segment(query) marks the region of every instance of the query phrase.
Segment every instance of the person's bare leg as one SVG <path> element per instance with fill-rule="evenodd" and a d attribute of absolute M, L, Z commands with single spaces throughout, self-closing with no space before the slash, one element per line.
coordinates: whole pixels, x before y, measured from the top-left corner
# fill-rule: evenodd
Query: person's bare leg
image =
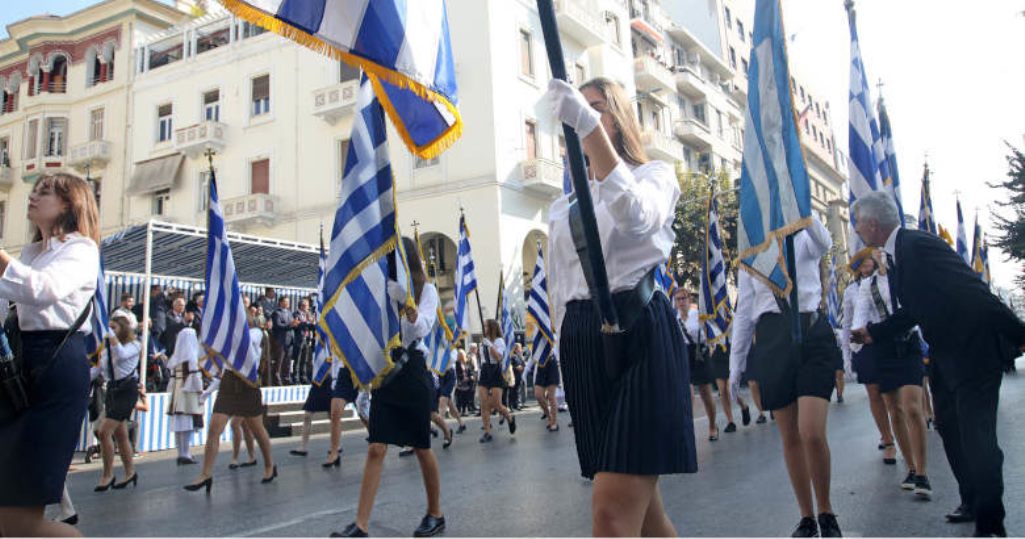
<path fill-rule="evenodd" d="M 843 370 L 837 370 L 835 374 L 835 383 L 836 391 L 838 399 L 842 399 L 844 394 L 845 386 L 845 380 L 844 378 L 845 374 Z"/>
<path fill-rule="evenodd" d="M 548 425 L 552 428 L 558 427 L 558 413 L 559 413 L 557 401 L 557 386 L 548 386 L 545 392 L 548 402 L 548 409 L 549 413 L 548 420 Z"/>
<path fill-rule="evenodd" d="M 926 418 L 922 408 L 923 399 L 921 387 L 913 385 L 902 386 L 898 392 L 898 398 L 903 404 L 905 423 L 907 427 L 911 448 L 911 452 L 914 457 L 914 467 L 918 475 L 927 475 L 927 435 Z"/>
<path fill-rule="evenodd" d="M 805 456 L 805 450 L 799 426 L 799 408 L 797 403 L 793 403 L 783 408 L 773 411 L 782 441 L 784 458 L 791 484 L 802 517 L 813 517 L 811 478 Z"/>
<path fill-rule="evenodd" d="M 457 420 L 458 425 L 463 426 L 464 422 L 462 417 L 457 408 L 451 399 L 443 396 L 440 401 L 439 410 L 447 410 L 451 418 L 453 418 Z"/>
<path fill-rule="evenodd" d="M 122 463 L 125 476 L 125 480 L 131 478 L 135 473 L 133 457 L 134 452 L 129 435 L 126 422 L 119 422 L 114 432 L 119 447 L 120 457 Z"/>
<path fill-rule="evenodd" d="M 653 495 L 647 509 L 641 529 L 641 536 L 646 537 L 677 537 L 678 535 L 671 521 L 668 517 L 665 512 L 659 485 L 656 481 Z"/>
<path fill-rule="evenodd" d="M 379 443 L 371 443 L 368 447 L 368 451 L 361 483 L 356 519 L 356 524 L 362 531 L 369 531 L 369 521 L 382 474 L 384 461 L 387 451 L 387 445 Z"/>
<path fill-rule="evenodd" d="M 760 415 L 764 415 L 764 410 L 761 399 L 760 388 L 757 382 L 753 380 L 749 380 L 748 385 L 751 392 L 752 399 Z"/>
<path fill-rule="evenodd" d="M 868 384 L 865 386 L 868 394 L 870 410 L 874 421 L 880 434 L 882 444 L 887 445 L 893 444 L 894 440 L 889 418 L 878 384 Z M 895 457 L 896 453 L 892 447 L 887 447 L 884 456 L 891 458 Z"/>
<path fill-rule="evenodd" d="M 242 425 L 241 418 L 236 417 L 232 417 L 230 421 L 230 426 L 232 433 L 232 455 L 231 464 L 238 464 L 238 460 L 244 435 Z"/>
<path fill-rule="evenodd" d="M 268 479 L 272 476 L 274 469 L 274 465 L 271 442 L 270 438 L 263 424 L 263 417 L 262 414 L 258 416 L 244 418 L 244 421 L 252 433 L 259 447 L 263 457 L 265 470 L 264 479 Z"/>
<path fill-rule="evenodd" d="M 492 408 L 508 421 L 512 421 L 512 416 L 511 412 L 502 402 L 502 396 L 504 392 L 501 388 L 496 388 L 492 393 Z"/>
<path fill-rule="evenodd" d="M 716 383 L 719 390 L 719 399 L 728 423 L 734 423 L 734 419 L 732 409 L 732 404 L 729 386 L 727 380 L 720 379 L 716 379 Z"/>
<path fill-rule="evenodd" d="M 446 440 L 451 437 L 451 431 L 447 424 L 439 412 L 432 412 L 431 421 L 441 429 Z"/>
<path fill-rule="evenodd" d="M 891 428 L 901 453 L 905 461 L 908 470 L 917 470 L 907 427 L 905 412 L 898 395 L 898 390 L 881 394 L 891 421 Z"/>
<path fill-rule="evenodd" d="M 340 398 L 332 398 L 330 412 L 330 443 L 327 462 L 334 462 L 340 452 L 340 448 L 342 428 L 342 420 L 347 401 Z"/>
<path fill-rule="evenodd" d="M 244 421 L 242 423 L 242 430 L 247 452 L 249 462 L 255 462 L 256 460 L 255 441 L 253 433 Z"/>
<path fill-rule="evenodd" d="M 716 409 L 710 384 L 703 384 L 697 387 L 698 392 L 703 404 L 708 420 L 708 427 L 710 436 L 718 434 L 718 430 L 716 422 Z"/>
<path fill-rule="evenodd" d="M 490 418 L 492 410 L 491 409 L 491 398 L 490 396 L 491 390 L 479 386 L 481 409 L 481 418 L 484 432 L 490 434 L 491 426 Z"/>
<path fill-rule="evenodd" d="M 923 377 L 922 394 L 922 406 L 924 414 L 927 420 L 930 421 L 934 420 L 934 415 L 928 376 Z"/>
<path fill-rule="evenodd" d="M 596 537 L 636 537 L 641 534 L 648 510 L 654 496 L 658 476 L 646 476 L 605 472 L 601 472 L 595 475 L 592 490 L 592 535 Z"/>
<path fill-rule="evenodd" d="M 548 405 L 548 400 L 545 391 L 546 387 L 534 385 L 534 392 L 535 398 L 542 412 L 542 416 L 546 418 L 550 425 L 550 419 Z"/>
<path fill-rule="evenodd" d="M 197 484 L 212 476 L 219 448 L 219 439 L 229 419 L 227 415 L 220 413 L 214 413 L 211 418 L 208 430 L 207 440 L 204 449 L 204 455 L 203 464 L 200 475 L 194 483 Z"/>
<path fill-rule="evenodd" d="M 110 419 L 104 419 L 99 428 L 97 434 L 100 444 L 103 469 L 98 486 L 108 485 L 113 478 L 113 466 L 115 455 L 113 432 L 117 429 L 118 422 Z"/>
<path fill-rule="evenodd" d="M 427 501 L 427 513 L 437 518 L 441 518 L 443 516 L 440 505 L 440 473 L 438 463 L 435 455 L 431 449 L 415 449 L 415 453 L 419 462 L 422 474 Z"/>
<path fill-rule="evenodd" d="M 302 428 L 300 451 L 307 452 L 309 439 L 312 426 L 312 422 L 313 414 L 310 412 L 304 412 L 304 416 Z"/>
<path fill-rule="evenodd" d="M 804 451 L 806 465 L 815 493 L 818 513 L 833 513 L 830 494 L 831 476 L 831 456 L 827 436 L 828 400 L 816 397 L 805 396 L 798 399 L 798 426 Z"/>
<path fill-rule="evenodd" d="M 48 521 L 44 516 L 45 506 L 28 506 L 24 507 L 17 506 L 13 507 L 0 507 L 0 537 L 82 537 L 81 533 L 75 527 L 59 521 Z"/>

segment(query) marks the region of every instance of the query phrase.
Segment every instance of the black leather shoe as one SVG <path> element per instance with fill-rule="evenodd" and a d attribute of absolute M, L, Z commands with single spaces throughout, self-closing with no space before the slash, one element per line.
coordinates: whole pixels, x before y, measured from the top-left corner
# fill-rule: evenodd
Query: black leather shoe
<path fill-rule="evenodd" d="M 294 456 L 298 456 L 305 457 L 308 455 L 308 451 L 295 449 L 289 451 L 289 454 Z"/>
<path fill-rule="evenodd" d="M 767 419 L 766 419 L 765 415 L 760 413 L 758 417 L 755 422 L 757 424 L 763 424 L 767 423 Z"/>
<path fill-rule="evenodd" d="M 78 514 L 76 513 L 60 521 L 66 524 L 74 526 L 78 524 L 79 520 Z"/>
<path fill-rule="evenodd" d="M 515 434 L 517 427 L 515 417 L 511 416 L 510 416 L 509 425 L 509 430 L 510 434 Z"/>
<path fill-rule="evenodd" d="M 1007 533 L 1005 528 L 1000 524 L 999 527 L 995 529 L 987 531 L 980 530 L 977 528 L 973 534 L 974 537 L 1007 537 Z"/>
<path fill-rule="evenodd" d="M 820 530 L 820 537 L 843 537 L 835 515 L 830 513 L 822 513 L 818 515 L 818 523 Z"/>
<path fill-rule="evenodd" d="M 401 457 L 405 457 L 413 455 L 415 449 L 411 448 L 406 448 L 401 450 L 400 449 L 399 456 Z"/>
<path fill-rule="evenodd" d="M 815 519 L 811 517 L 803 517 L 798 526 L 792 534 L 791 537 L 818 537 L 818 526 Z"/>
<path fill-rule="evenodd" d="M 358 527 L 355 521 L 346 527 L 342 532 L 332 532 L 329 537 L 369 537 L 368 532 L 364 531 Z"/>
<path fill-rule="evenodd" d="M 945 516 L 946 520 L 950 523 L 960 523 L 975 522 L 975 516 L 971 508 L 965 504 L 961 504 L 953 511 Z"/>
<path fill-rule="evenodd" d="M 726 433 L 731 433 L 736 432 L 737 428 L 734 422 L 729 422 L 725 428 L 724 431 Z"/>
<path fill-rule="evenodd" d="M 465 424 L 461 424 L 457 429 L 456 433 L 459 434 L 461 434 L 466 431 L 466 427 Z"/>
<path fill-rule="evenodd" d="M 193 459 L 182 457 L 178 457 L 176 462 L 178 466 L 185 465 L 194 465 L 198 463 Z"/>
<path fill-rule="evenodd" d="M 747 406 L 741 410 L 742 414 L 742 424 L 747 427 L 751 421 L 751 417 L 750 410 Z"/>
<path fill-rule="evenodd" d="M 414 532 L 413 537 L 430 537 L 438 535 L 445 530 L 445 521 L 444 517 L 435 517 L 427 513 L 423 518 L 419 527 Z"/>

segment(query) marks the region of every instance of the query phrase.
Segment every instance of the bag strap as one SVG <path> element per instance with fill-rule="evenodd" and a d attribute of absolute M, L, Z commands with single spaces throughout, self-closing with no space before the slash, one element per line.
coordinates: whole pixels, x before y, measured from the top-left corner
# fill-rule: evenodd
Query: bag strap
<path fill-rule="evenodd" d="M 33 380 L 37 379 L 43 376 L 49 369 L 60 354 L 67 343 L 70 339 L 82 326 L 91 313 L 95 294 L 89 301 L 75 322 L 65 335 L 53 354 L 41 368 L 33 370 Z"/>

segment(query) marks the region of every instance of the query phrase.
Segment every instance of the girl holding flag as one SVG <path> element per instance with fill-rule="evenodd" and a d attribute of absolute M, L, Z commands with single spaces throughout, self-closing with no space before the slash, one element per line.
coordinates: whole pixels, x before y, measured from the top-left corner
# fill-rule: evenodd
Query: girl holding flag
<path fill-rule="evenodd" d="M 502 365 L 506 347 L 498 321 L 493 319 L 485 320 L 484 331 L 483 354 L 479 387 L 481 402 L 481 415 L 484 433 L 480 439 L 480 443 L 487 443 L 493 440 L 491 433 L 491 417 L 492 411 L 498 412 L 508 423 L 510 434 L 514 434 L 517 428 L 515 418 L 507 408 L 501 402 L 502 390 L 505 386 L 502 374 Z"/>

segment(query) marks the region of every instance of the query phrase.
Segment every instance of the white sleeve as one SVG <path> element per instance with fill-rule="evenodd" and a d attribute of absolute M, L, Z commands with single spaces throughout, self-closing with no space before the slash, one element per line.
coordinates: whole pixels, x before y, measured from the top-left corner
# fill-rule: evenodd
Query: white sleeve
<path fill-rule="evenodd" d="M 798 239 L 803 243 L 803 247 L 809 259 L 818 260 L 827 254 L 832 245 L 832 239 L 827 229 L 818 218 L 813 216 L 811 225 L 805 229 L 806 233 L 798 236 Z"/>
<path fill-rule="evenodd" d="M 437 320 L 438 299 L 438 295 L 435 288 L 429 284 L 425 284 L 422 290 L 420 300 L 417 307 L 418 313 L 417 320 L 412 329 L 412 337 L 415 339 L 421 339 L 427 336 L 430 332 Z"/>
<path fill-rule="evenodd" d="M 497 338 L 492 344 L 492 356 L 495 356 L 497 354 L 499 360 L 503 358 L 505 353 L 506 346 L 505 342 L 503 338 Z"/>
<path fill-rule="evenodd" d="M 738 291 L 737 310 L 734 315 L 731 332 L 730 372 L 739 375 L 746 371 L 746 361 L 753 340 L 755 323 L 751 314 L 754 308 L 755 291 L 752 277 L 742 268 L 738 273 Z"/>
<path fill-rule="evenodd" d="M 668 221 L 674 218 L 673 211 L 680 194 L 680 189 L 675 175 L 669 166 L 661 162 L 651 162 L 638 168 L 632 173 L 625 163 L 621 163 L 603 180 L 599 184 L 599 199 L 604 202 L 615 220 L 617 229 L 633 237 L 643 237 L 662 229 Z"/>
<path fill-rule="evenodd" d="M 75 241 L 63 249 L 59 257 L 41 269 L 34 269 L 18 260 L 12 259 L 0 278 L 0 297 L 25 305 L 47 307 L 65 299 L 74 292 L 88 285 L 96 283 L 99 266 L 99 251 L 91 241 Z"/>
<path fill-rule="evenodd" d="M 871 287 L 870 280 L 865 280 L 860 287 L 858 296 L 855 304 L 853 321 L 851 325 L 852 329 L 864 329 L 871 320 L 871 315 L 870 311 L 873 307 L 871 292 Z"/>

